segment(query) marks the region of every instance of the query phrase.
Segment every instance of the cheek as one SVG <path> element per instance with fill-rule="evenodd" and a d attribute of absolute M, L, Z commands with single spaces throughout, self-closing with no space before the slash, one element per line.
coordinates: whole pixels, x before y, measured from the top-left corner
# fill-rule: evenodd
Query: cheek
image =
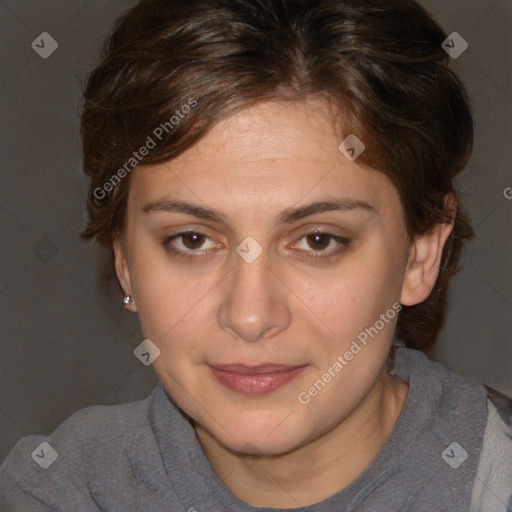
<path fill-rule="evenodd" d="M 304 302 L 307 308 L 318 321 L 319 325 L 325 333 L 332 335 L 345 340 L 355 336 L 363 329 L 371 325 L 399 299 L 401 286 L 400 271 L 395 263 L 382 257 L 378 258 L 378 250 L 373 258 L 367 258 L 361 255 L 355 254 L 351 260 L 343 263 L 336 272 L 330 271 L 327 277 L 323 276 L 319 279 L 310 278 L 307 285 L 298 290 L 297 295 L 304 297 Z M 297 283 L 302 282 L 296 278 Z"/>
<path fill-rule="evenodd" d="M 178 274 L 171 275 L 168 273 L 158 272 L 157 267 L 153 266 L 137 275 L 134 285 L 140 322 L 145 336 L 152 336 L 161 342 L 165 342 L 186 326 L 190 329 L 194 319 L 198 320 L 204 312 L 204 303 L 200 300 L 207 295 L 210 288 L 205 280 L 198 280 L 189 277 L 185 279 Z"/>
<path fill-rule="evenodd" d="M 185 313 L 186 293 L 178 275 L 170 273 L 170 261 L 166 261 L 165 253 L 155 242 L 140 240 L 134 235 L 130 248 L 130 275 L 140 323 L 145 336 L 151 338 L 160 338 L 165 332 L 170 330 L 173 326 Z"/>
<path fill-rule="evenodd" d="M 182 265 L 173 263 L 164 250 L 156 248 L 135 252 L 132 258 L 132 285 L 136 300 L 139 319 L 143 335 L 153 341 L 162 350 L 162 357 L 155 360 L 155 368 L 165 361 L 165 365 L 179 371 L 185 361 L 199 361 L 201 357 L 201 344 L 212 335 L 212 321 L 216 318 L 211 305 L 216 301 L 217 285 L 219 278 L 215 272 L 195 272 Z"/>

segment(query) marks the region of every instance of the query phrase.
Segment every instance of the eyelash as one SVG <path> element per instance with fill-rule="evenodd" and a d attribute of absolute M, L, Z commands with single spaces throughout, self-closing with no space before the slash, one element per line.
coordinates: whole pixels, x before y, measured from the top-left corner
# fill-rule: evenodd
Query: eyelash
<path fill-rule="evenodd" d="M 324 251 L 305 251 L 309 253 L 305 258 L 328 258 L 336 256 L 350 245 L 351 239 L 343 237 L 327 232 L 319 230 L 313 230 L 303 234 L 299 239 L 299 241 L 308 236 L 313 235 L 321 235 L 330 239 L 338 243 L 338 247 L 334 250 L 328 252 Z M 165 238 L 163 242 L 164 247 L 176 255 L 191 260 L 208 255 L 212 251 L 208 250 L 200 252 L 192 250 L 184 251 L 175 248 L 172 244 L 173 241 L 187 234 L 194 234 L 208 238 L 208 235 L 198 230 L 187 230 Z"/>

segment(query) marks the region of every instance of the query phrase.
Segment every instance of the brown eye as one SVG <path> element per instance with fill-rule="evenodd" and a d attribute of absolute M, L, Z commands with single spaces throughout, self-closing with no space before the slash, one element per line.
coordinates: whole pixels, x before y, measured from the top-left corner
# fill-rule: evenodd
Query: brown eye
<path fill-rule="evenodd" d="M 314 233 L 307 235 L 307 241 L 311 248 L 317 250 L 324 250 L 329 245 L 331 238 L 327 235 L 323 233 Z"/>
<path fill-rule="evenodd" d="M 196 232 L 189 232 L 185 233 L 181 236 L 182 240 L 184 246 L 189 249 L 198 249 L 203 245 L 206 238 L 203 234 Z"/>
<path fill-rule="evenodd" d="M 166 250 L 178 256 L 182 256 L 188 258 L 204 257 L 209 255 L 212 249 L 214 249 L 217 245 L 211 240 L 209 236 L 198 231 L 190 230 L 192 231 L 186 231 L 167 237 L 163 241 L 163 245 Z"/>
<path fill-rule="evenodd" d="M 307 233 L 305 233 L 293 247 L 299 250 L 300 253 L 304 253 L 306 257 L 319 258 L 326 258 L 337 255 L 340 253 L 350 245 L 350 239 L 322 231 L 314 231 Z"/>

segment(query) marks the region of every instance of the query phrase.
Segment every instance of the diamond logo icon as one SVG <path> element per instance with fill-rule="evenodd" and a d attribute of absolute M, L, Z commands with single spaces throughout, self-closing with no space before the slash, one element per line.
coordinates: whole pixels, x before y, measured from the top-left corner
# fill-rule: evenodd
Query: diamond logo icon
<path fill-rule="evenodd" d="M 338 147 L 339 151 L 350 161 L 354 161 L 365 151 L 365 146 L 363 142 L 354 134 L 350 134 Z"/>
<path fill-rule="evenodd" d="M 43 263 L 49 262 L 55 255 L 59 250 L 49 238 L 43 236 L 32 248 L 32 252 L 37 259 Z"/>
<path fill-rule="evenodd" d="M 241 452 L 245 455 L 241 458 L 243 463 L 250 468 L 259 462 L 259 457 L 261 453 L 257 447 L 257 446 L 252 443 L 248 442 L 242 447 Z M 244 453 L 248 451 L 250 453 Z"/>
<path fill-rule="evenodd" d="M 41 58 L 46 59 L 51 56 L 58 47 L 57 41 L 47 32 L 42 32 L 31 44 L 32 49 L 39 54 Z"/>
<path fill-rule="evenodd" d="M 467 42 L 460 34 L 456 32 L 452 32 L 442 43 L 441 45 L 443 49 L 451 58 L 456 59 L 462 55 L 466 51 L 469 46 Z"/>
<path fill-rule="evenodd" d="M 138 345 L 134 351 L 134 355 L 146 366 L 151 365 L 154 361 L 161 353 L 159 348 L 149 339 L 145 339 L 142 343 Z"/>
<path fill-rule="evenodd" d="M 261 246 L 252 236 L 247 237 L 237 246 L 236 251 L 239 256 L 247 263 L 252 263 L 262 254 L 263 250 Z"/>
<path fill-rule="evenodd" d="M 36 463 L 41 467 L 45 469 L 52 465 L 58 457 L 57 451 L 47 442 L 42 442 L 31 454 L 31 456 Z"/>
<path fill-rule="evenodd" d="M 456 469 L 468 458 L 468 454 L 465 450 L 460 444 L 456 442 L 452 442 L 441 454 L 444 461 L 454 469 Z"/>

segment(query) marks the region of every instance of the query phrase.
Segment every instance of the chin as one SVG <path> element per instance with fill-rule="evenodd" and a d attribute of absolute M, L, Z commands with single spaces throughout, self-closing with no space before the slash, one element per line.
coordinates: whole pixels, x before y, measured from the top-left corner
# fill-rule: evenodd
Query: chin
<path fill-rule="evenodd" d="M 280 456 L 293 451 L 302 445 L 301 444 L 288 436 L 286 438 L 280 439 L 276 438 L 271 440 L 256 436 L 244 436 L 237 439 L 230 439 L 230 443 L 226 447 L 235 452 L 249 455 L 260 456 Z"/>
<path fill-rule="evenodd" d="M 299 447 L 306 442 L 304 436 L 298 431 L 298 427 L 292 424 L 287 424 L 286 414 L 282 414 L 269 417 L 264 421 L 257 421 L 257 411 L 254 416 L 250 415 L 243 420 L 229 422 L 230 427 L 227 433 L 223 430 L 219 431 L 217 425 L 214 431 L 210 431 L 217 441 L 232 451 L 252 455 L 276 456 L 285 454 Z"/>

